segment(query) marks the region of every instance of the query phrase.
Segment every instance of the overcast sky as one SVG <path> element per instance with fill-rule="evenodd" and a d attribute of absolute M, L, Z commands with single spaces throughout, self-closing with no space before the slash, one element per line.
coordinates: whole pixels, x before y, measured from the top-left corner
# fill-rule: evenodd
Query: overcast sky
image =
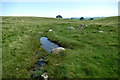
<path fill-rule="evenodd" d="M 117 16 L 118 14 L 118 1 L 120 0 L 43 0 L 45 1 L 41 0 L 19 0 L 21 1 L 17 0 L 16 1 L 14 0 L 2 0 L 2 16 L 31 16 L 48 17 L 56 17 L 56 15 L 61 15 L 66 18 L 67 17 L 89 17 L 87 16 L 91 17 L 106 16 L 106 17 L 109 16 Z"/>

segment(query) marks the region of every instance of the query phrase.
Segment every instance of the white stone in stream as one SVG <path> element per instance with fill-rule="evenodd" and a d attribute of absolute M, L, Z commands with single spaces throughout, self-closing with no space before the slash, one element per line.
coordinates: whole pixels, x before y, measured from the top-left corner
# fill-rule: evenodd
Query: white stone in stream
<path fill-rule="evenodd" d="M 44 73 L 40 76 L 44 77 L 44 80 L 48 80 L 48 76 L 46 72 Z"/>
<path fill-rule="evenodd" d="M 66 50 L 62 47 L 59 47 L 54 49 L 53 48 L 52 53 L 60 54 L 59 53 L 61 52 L 59 51 Z"/>

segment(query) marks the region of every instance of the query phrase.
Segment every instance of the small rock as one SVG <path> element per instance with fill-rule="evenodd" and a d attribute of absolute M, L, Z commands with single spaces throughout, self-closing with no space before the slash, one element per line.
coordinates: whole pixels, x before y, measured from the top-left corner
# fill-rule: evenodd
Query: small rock
<path fill-rule="evenodd" d="M 60 64 L 55 64 L 56 66 Z"/>
<path fill-rule="evenodd" d="M 24 20 L 20 20 L 23 22 L 24 22 Z"/>
<path fill-rule="evenodd" d="M 77 28 L 77 29 L 82 28 L 84 28 L 88 25 L 83 24 L 81 26 L 80 24 Z"/>
<path fill-rule="evenodd" d="M 39 61 L 43 61 L 43 59 L 39 59 Z"/>
<path fill-rule="evenodd" d="M 45 80 L 48 80 L 48 76 L 46 72 L 44 73 L 40 76 L 44 77 Z"/>
<path fill-rule="evenodd" d="M 100 31 L 98 32 L 102 32 L 104 31 Z"/>
<path fill-rule="evenodd" d="M 74 27 L 67 27 L 69 30 L 74 29 Z"/>
<path fill-rule="evenodd" d="M 66 50 L 62 47 L 59 47 L 54 49 L 53 48 L 52 53 L 59 54 L 61 52 L 59 51 Z"/>
<path fill-rule="evenodd" d="M 52 29 L 49 29 L 49 31 L 52 31 Z"/>
<path fill-rule="evenodd" d="M 15 69 L 18 70 L 18 68 Z"/>
<path fill-rule="evenodd" d="M 40 32 L 38 33 L 42 33 L 44 32 Z"/>

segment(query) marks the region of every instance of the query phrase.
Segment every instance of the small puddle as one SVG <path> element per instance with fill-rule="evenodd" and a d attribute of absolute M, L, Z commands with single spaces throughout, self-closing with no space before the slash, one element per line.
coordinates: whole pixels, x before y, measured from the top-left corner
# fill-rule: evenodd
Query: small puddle
<path fill-rule="evenodd" d="M 47 50 L 48 53 L 51 53 L 51 52 L 54 48 L 58 48 L 59 46 L 55 44 L 50 41 L 49 41 L 47 37 L 41 37 L 40 39 L 40 43 L 42 43 L 41 47 L 42 47 L 46 50 Z M 46 65 L 45 61 L 44 61 L 46 57 L 46 55 L 47 53 L 46 53 L 43 58 L 39 59 L 40 60 L 36 63 L 34 68 L 33 69 L 34 72 L 37 71 L 38 71 L 45 67 Z M 31 75 L 31 79 L 32 77 L 33 79 L 34 73 Z M 41 52 L 40 52 L 38 53 L 36 54 L 39 55 L 40 55 Z"/>
<path fill-rule="evenodd" d="M 40 40 L 42 44 L 42 46 L 40 47 L 43 47 L 46 51 L 47 49 L 48 54 L 49 53 L 55 48 L 58 48 L 59 46 L 55 44 L 50 41 L 49 41 L 47 37 L 41 37 Z"/>

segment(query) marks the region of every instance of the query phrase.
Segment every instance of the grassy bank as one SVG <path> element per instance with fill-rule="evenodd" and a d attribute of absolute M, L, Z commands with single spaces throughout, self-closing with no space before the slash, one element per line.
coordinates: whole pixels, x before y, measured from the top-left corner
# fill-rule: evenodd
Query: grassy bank
<path fill-rule="evenodd" d="M 118 62 L 117 64 L 118 58 L 118 30 L 117 17 L 109 17 L 111 18 L 106 18 L 85 22 L 83 21 L 78 23 L 83 23 L 88 25 L 89 26 L 83 29 L 73 30 L 69 30 L 65 27 L 72 25 L 73 27 L 77 27 L 79 25 L 76 23 L 72 23 L 68 24 L 62 23 L 57 24 L 57 26 L 53 32 L 50 32 L 47 34 L 49 39 L 55 41 L 59 43 L 57 44 L 62 44 L 60 45 L 66 48 L 66 49 L 64 53 L 59 55 L 54 55 L 52 54 L 48 55 L 48 59 L 49 63 L 48 68 L 49 76 L 52 78 L 93 78 L 117 78 L 118 76 Z M 98 32 L 100 31 L 103 31 L 103 33 Z"/>
<path fill-rule="evenodd" d="M 117 17 L 113 17 L 105 18 L 95 20 L 79 21 L 81 20 L 60 19 L 45 18 L 33 17 L 3 17 L 2 26 L 2 46 L 3 50 L 2 54 L 3 72 L 3 78 L 10 77 L 15 77 L 19 78 L 22 77 L 22 78 L 26 77 L 26 78 L 30 76 L 30 70 L 32 66 L 34 66 L 35 63 L 37 59 L 35 53 L 40 51 L 39 50 L 40 46 L 39 40 L 40 36 L 46 36 L 52 41 L 66 48 L 66 50 L 60 54 L 57 55 L 53 54 L 48 54 L 47 59 L 45 59 L 49 61 L 47 68 L 48 76 L 51 78 L 114 78 L 118 77 L 118 68 L 117 64 L 118 56 L 118 28 Z M 80 29 L 69 30 L 65 27 L 70 27 L 72 26 L 76 28 L 81 24 L 85 24 L 88 25 L 86 28 Z M 48 32 L 52 27 L 53 31 L 52 32 Z M 102 33 L 98 31 L 103 31 Z"/>
<path fill-rule="evenodd" d="M 2 58 L 3 68 L 2 67 L 3 71 L 3 78 L 15 77 L 16 78 L 26 78 L 30 77 L 30 70 L 34 65 L 37 60 L 36 57 L 37 57 L 35 53 L 38 52 L 39 52 L 40 44 L 40 40 L 39 42 L 40 35 L 35 31 L 40 30 L 36 27 L 38 26 L 33 24 L 34 23 L 28 23 L 30 22 L 28 20 L 31 20 L 32 19 L 24 18 L 18 18 L 16 21 L 15 18 L 11 17 L 3 17 L 2 34 L 3 32 L 2 37 L 2 47 L 3 49 L 2 54 L 3 54 Z M 21 22 L 21 19 L 28 19 L 27 22 Z"/>

